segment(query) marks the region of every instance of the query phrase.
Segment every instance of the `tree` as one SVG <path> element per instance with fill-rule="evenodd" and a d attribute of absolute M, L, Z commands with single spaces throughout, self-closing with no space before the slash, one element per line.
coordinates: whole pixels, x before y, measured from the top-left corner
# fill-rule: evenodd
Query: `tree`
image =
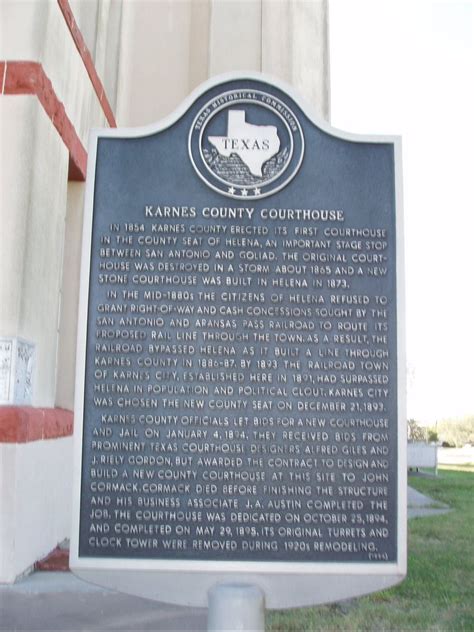
<path fill-rule="evenodd" d="M 437 423 L 437 428 L 439 436 L 442 441 L 458 447 L 462 447 L 466 444 L 470 444 L 474 445 L 474 415 L 456 419 L 445 419 Z"/>
<path fill-rule="evenodd" d="M 412 419 L 408 419 L 407 423 L 408 435 L 408 441 L 426 441 L 426 429 L 420 426 L 416 420 Z"/>

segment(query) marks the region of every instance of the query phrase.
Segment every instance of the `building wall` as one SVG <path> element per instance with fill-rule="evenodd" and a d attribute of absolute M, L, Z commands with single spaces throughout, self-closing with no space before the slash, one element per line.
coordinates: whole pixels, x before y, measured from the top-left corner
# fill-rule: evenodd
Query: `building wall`
<path fill-rule="evenodd" d="M 2 187 L 0 215 L 5 246 L 0 255 L 2 282 L 0 286 L 0 336 L 21 337 L 33 343 L 36 349 L 32 405 L 54 407 L 56 403 L 57 348 L 69 164 L 73 144 L 80 145 L 84 154 L 90 127 L 108 125 L 102 105 L 92 85 L 86 65 L 79 52 L 59 3 L 52 0 L 40 3 L 7 1 L 1 4 L 2 31 L 0 60 L 4 60 L 2 67 L 2 177 L 9 186 Z M 65 119 L 70 133 L 56 128 Z"/>
<path fill-rule="evenodd" d="M 0 582 L 12 582 L 69 535 L 72 468 L 72 437 L 73 365 L 75 342 L 75 314 L 77 265 L 80 249 L 80 230 L 70 240 L 71 228 L 81 222 L 87 139 L 91 127 L 110 125 L 113 118 L 94 69 L 92 58 L 82 45 L 69 4 L 64 1 L 20 2 L 5 0 L 0 3 L 0 83 L 2 87 L 0 102 L 0 147 L 2 182 L 0 204 L 0 224 L 2 228 L 2 245 L 0 249 L 0 339 L 24 340 L 35 346 L 31 395 L 26 402 L 16 400 L 16 393 L 6 401 L 4 387 L 0 392 L 4 406 L 0 406 Z M 98 11 L 93 20 L 92 41 L 95 54 L 105 68 L 114 57 L 121 28 L 117 15 L 121 2 L 97 2 Z M 106 73 L 113 95 L 116 89 L 117 64 L 112 64 L 112 73 Z M 58 377 L 68 367 L 67 395 L 61 389 L 66 387 Z M 5 356 L 0 361 L 0 380 L 5 386 Z M 17 380 L 12 361 L 10 382 Z M 107 20 L 106 9 L 113 6 L 112 17 Z M 115 41 L 109 33 L 115 29 Z"/>
<path fill-rule="evenodd" d="M 137 126 L 154 122 L 170 113 L 197 86 L 210 77 L 232 71 L 252 71 L 263 72 L 290 83 L 324 118 L 329 119 L 329 71 L 327 25 L 327 0 L 246 0 L 199 0 L 193 3 L 165 1 L 157 3 L 139 1 L 124 3 L 118 86 L 117 118 L 121 126 Z"/>
<path fill-rule="evenodd" d="M 22 443 L 0 443 L 0 487 L 2 518 L 0 525 L 0 582 L 10 583 L 30 569 L 35 561 L 46 556 L 56 544 L 66 538 L 70 530 L 71 510 L 71 492 L 72 470 L 70 466 L 72 447 L 72 437 Z"/>
<path fill-rule="evenodd" d="M 2 176 L 9 185 L 3 191 L 0 221 L 8 238 L 3 240 L 1 265 L 3 278 L 0 291 L 1 319 L 1 332 L 3 336 L 16 336 L 35 343 L 34 404 L 42 406 L 54 406 L 55 398 L 57 330 L 59 313 L 59 292 L 62 270 L 62 256 L 68 165 L 67 151 L 45 112 L 30 95 L 1 99 L 0 114 L 2 121 L 2 140 L 12 154 L 18 156 L 19 160 L 5 160 Z M 57 174 L 53 181 L 51 173 Z"/>
<path fill-rule="evenodd" d="M 140 126 L 157 121 L 172 112 L 192 89 L 211 76 L 231 71 L 261 71 L 293 85 L 326 119 L 329 113 L 327 0 L 162 0 L 153 3 L 147 0 L 3 0 L 0 4 L 1 153 L 3 182 L 0 212 L 3 245 L 0 251 L 0 339 L 24 339 L 35 346 L 30 402 L 5 402 L 13 405 L 0 410 L 0 514 L 6 517 L 0 530 L 0 581 L 11 581 L 68 535 L 69 513 L 67 498 L 72 457 L 70 418 L 74 400 L 75 359 L 84 184 L 89 129 L 97 126 Z M 34 530 L 36 536 L 25 546 L 12 546 L 12 533 L 26 534 Z M 33 478 L 35 469 L 45 467 L 44 477 Z"/>

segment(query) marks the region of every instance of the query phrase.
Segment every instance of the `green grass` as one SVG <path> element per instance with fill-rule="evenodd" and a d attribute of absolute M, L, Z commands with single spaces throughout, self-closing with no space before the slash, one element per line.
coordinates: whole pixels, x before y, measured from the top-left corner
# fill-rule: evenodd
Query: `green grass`
<path fill-rule="evenodd" d="M 398 586 L 388 590 L 344 603 L 314 608 L 271 612 L 267 614 L 266 630 L 274 632 L 329 631 L 353 632 L 360 631 L 395 631 L 416 630 L 445 632 L 474 631 L 474 473 L 470 471 L 458 471 L 442 469 L 438 478 L 410 477 L 409 484 L 435 501 L 447 504 L 454 510 L 447 514 L 410 520 L 408 540 L 409 553 L 407 578 Z"/>

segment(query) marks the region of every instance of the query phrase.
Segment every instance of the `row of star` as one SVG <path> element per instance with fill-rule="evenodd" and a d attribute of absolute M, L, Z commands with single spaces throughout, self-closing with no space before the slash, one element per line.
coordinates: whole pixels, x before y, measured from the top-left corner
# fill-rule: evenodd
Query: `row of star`
<path fill-rule="evenodd" d="M 240 194 L 244 197 L 248 195 L 249 194 L 249 190 L 247 188 L 243 188 L 240 190 Z M 238 190 L 233 187 L 229 187 L 228 189 L 228 193 L 232 195 L 236 194 L 236 191 L 238 195 Z M 260 195 L 261 193 L 261 189 L 259 188 L 254 188 L 253 190 L 253 194 L 256 195 Z"/>

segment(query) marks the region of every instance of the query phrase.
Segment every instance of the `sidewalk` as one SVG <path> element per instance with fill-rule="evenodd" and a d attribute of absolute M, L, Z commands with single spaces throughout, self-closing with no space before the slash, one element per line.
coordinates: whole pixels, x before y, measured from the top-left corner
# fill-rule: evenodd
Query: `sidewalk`
<path fill-rule="evenodd" d="M 408 487 L 407 499 L 408 503 L 408 519 L 418 517 L 430 516 L 443 514 L 452 510 L 446 505 L 440 502 L 434 500 L 426 496 L 409 486 Z"/>
<path fill-rule="evenodd" d="M 187 608 L 169 605 L 111 591 L 82 581 L 69 572 L 36 572 L 13 585 L 0 585 L 0 631 L 5 632 L 28 631 L 32 630 L 45 632 L 60 631 L 68 632 L 77 631 L 85 632 L 120 631 L 203 631 L 207 629 L 207 609 Z M 434 501 L 408 486 L 408 517 L 413 518 L 435 515 L 451 511 L 448 507 Z"/>
<path fill-rule="evenodd" d="M 9 586 L 0 586 L 0 630 L 7 632 L 32 630 L 39 631 L 68 631 L 101 632 L 106 630 L 129 631 L 199 631 L 207 629 L 207 610 L 174 606 L 119 593 L 84 582 L 69 572 L 36 572 L 17 583 Z"/>

